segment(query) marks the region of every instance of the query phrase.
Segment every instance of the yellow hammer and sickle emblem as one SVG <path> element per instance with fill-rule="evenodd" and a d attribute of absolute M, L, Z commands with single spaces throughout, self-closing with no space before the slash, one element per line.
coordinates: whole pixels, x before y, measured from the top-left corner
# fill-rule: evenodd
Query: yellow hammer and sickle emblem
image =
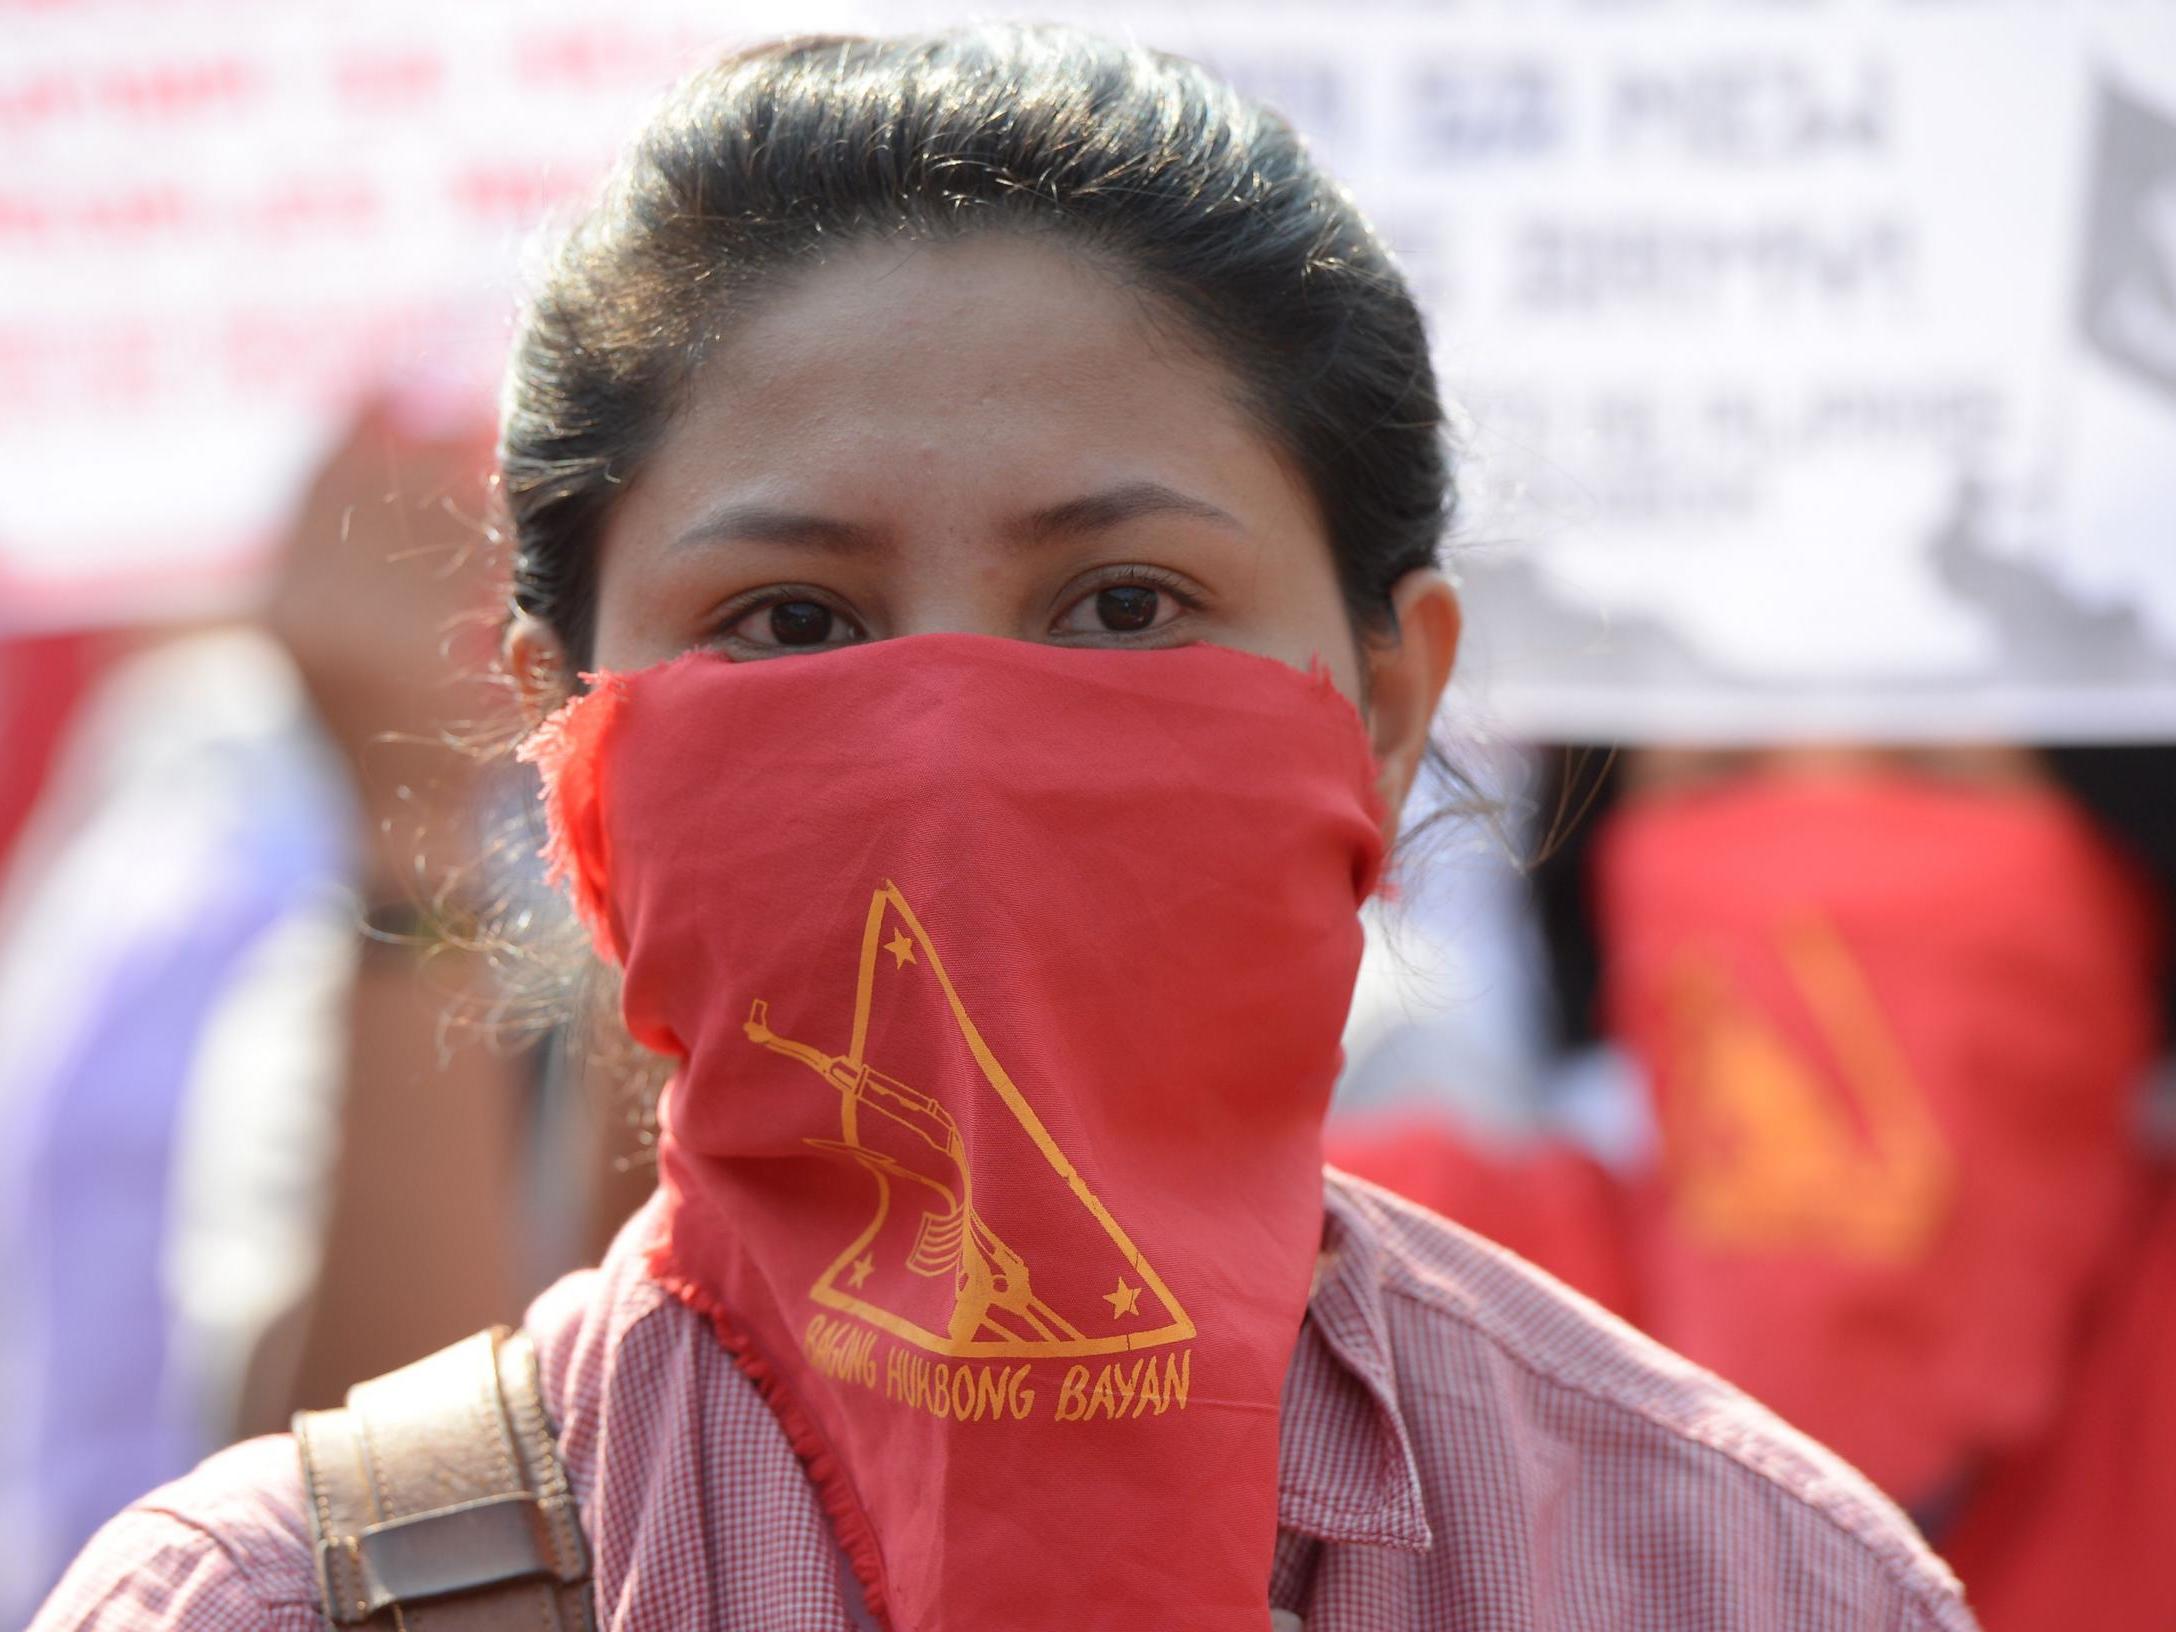
<path fill-rule="evenodd" d="M 1778 950 L 1837 1068 L 1825 1074 L 1797 1051 L 1738 993 L 1719 965 L 1691 958 L 1679 969 L 1672 991 L 1673 1059 L 1679 1076 L 1662 1120 L 1672 1211 L 1687 1234 L 1709 1246 L 1739 1251 L 1804 1250 L 1860 1262 L 1902 1264 L 1923 1258 L 1947 1215 L 1955 1184 L 1954 1162 L 1925 1097 L 1860 967 L 1833 926 L 1809 919 L 1785 930 Z"/>

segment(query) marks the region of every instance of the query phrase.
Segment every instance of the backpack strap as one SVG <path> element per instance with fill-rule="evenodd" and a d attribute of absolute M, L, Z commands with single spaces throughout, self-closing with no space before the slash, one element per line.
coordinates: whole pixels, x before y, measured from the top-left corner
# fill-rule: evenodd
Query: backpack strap
<path fill-rule="evenodd" d="M 324 1614 L 333 1626 L 384 1628 L 410 1632 L 593 1632 L 587 1556 L 573 1499 L 544 1408 L 534 1349 L 526 1334 L 497 1327 L 350 1390 L 345 1409 L 298 1413 L 293 1426 L 304 1478 Z"/>

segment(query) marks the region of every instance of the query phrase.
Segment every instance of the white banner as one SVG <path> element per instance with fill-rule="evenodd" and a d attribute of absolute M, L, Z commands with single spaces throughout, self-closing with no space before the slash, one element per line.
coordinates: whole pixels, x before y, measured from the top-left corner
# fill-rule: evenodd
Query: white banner
<path fill-rule="evenodd" d="M 1073 6 L 1081 20 L 1203 58 L 1286 110 L 1364 201 L 1406 261 L 1431 312 L 1439 373 L 1464 412 L 1463 506 L 1453 546 L 1472 612 L 1459 707 L 1507 733 L 1587 738 L 2009 735 L 2036 739 L 2176 736 L 2176 0 L 1351 0 Z M 659 88 L 727 43 L 813 28 L 898 28 L 951 15 L 934 6 L 377 0 L 369 9 L 224 0 L 0 0 L 0 560 L 0 629 L 186 613 L 243 600 L 309 463 L 360 395 L 390 389 L 406 413 L 440 420 L 485 412 L 526 254 L 578 202 Z"/>

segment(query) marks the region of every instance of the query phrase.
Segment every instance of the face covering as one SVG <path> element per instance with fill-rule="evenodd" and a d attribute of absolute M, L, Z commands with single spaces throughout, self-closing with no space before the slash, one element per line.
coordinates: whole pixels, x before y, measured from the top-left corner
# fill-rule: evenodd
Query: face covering
<path fill-rule="evenodd" d="M 947 634 L 738 666 L 705 654 L 601 682 L 538 735 L 557 863 L 603 952 L 623 967 L 623 1014 L 635 1038 L 680 1063 L 659 1110 L 664 1223 L 653 1272 L 703 1313 L 766 1395 L 818 1485 L 873 1611 L 897 1632 L 1060 1626 L 1263 1632 L 1275 1535 L 1279 1402 L 1321 1238 L 1321 1132 L 1381 849 L 1371 759 L 1360 719 L 1323 676 L 1210 646 L 1114 653 Z"/>
<path fill-rule="evenodd" d="M 1983 1457 L 2041 1429 L 2054 1410 L 2078 1324 L 2133 1197 L 2131 1104 L 2155 1049 L 2155 937 L 2143 884 L 2068 802 L 2050 791 L 1965 789 L 1870 773 L 1831 779 L 1771 779 L 1623 808 L 1600 841 L 1595 885 L 1607 1028 L 1643 1067 L 1662 1141 L 1650 1225 L 1635 1246 L 1643 1325 L 1831 1445 L 1907 1504 L 1936 1501 Z"/>

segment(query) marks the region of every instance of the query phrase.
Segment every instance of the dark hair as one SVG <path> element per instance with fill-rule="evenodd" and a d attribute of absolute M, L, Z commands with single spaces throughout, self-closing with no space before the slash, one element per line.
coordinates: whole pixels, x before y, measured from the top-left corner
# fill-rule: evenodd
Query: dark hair
<path fill-rule="evenodd" d="M 696 366 L 765 283 L 857 236 L 955 236 L 987 230 L 1049 232 L 1161 295 L 1233 371 L 1263 423 L 1306 478 L 1325 518 L 1348 614 L 1363 636 L 1393 633 L 1392 587 L 1407 571 L 1433 563 L 1454 502 L 1443 421 L 1422 322 L 1404 279 L 1350 198 L 1317 169 L 1290 126 L 1189 61 L 1059 28 L 1000 26 L 890 39 L 793 39 L 734 55 L 688 81 L 652 120 L 547 274 L 517 337 L 505 386 L 500 466 L 515 543 L 515 604 L 553 627 L 578 667 L 592 656 L 597 538 L 616 491 L 655 446 Z"/>

